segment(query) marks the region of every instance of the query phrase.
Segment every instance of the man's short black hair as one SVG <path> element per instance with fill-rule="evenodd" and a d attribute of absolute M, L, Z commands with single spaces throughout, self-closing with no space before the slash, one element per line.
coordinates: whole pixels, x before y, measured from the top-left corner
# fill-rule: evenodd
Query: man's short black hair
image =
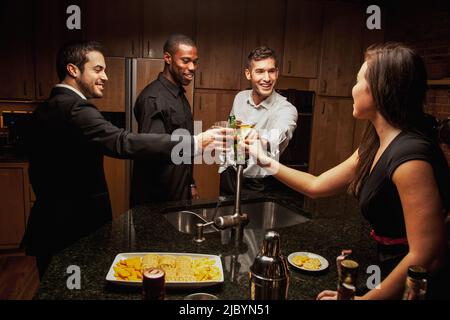
<path fill-rule="evenodd" d="M 185 35 L 181 34 L 171 34 L 165 43 L 163 49 L 164 52 L 167 52 L 172 55 L 177 51 L 178 47 L 182 44 L 194 47 L 196 47 L 196 45 L 194 41 L 189 37 Z"/>
<path fill-rule="evenodd" d="M 68 43 L 61 47 L 58 53 L 56 63 L 57 73 L 60 81 L 64 80 L 67 74 L 67 64 L 71 63 L 77 66 L 82 73 L 84 70 L 84 66 L 87 61 L 86 55 L 90 52 L 95 51 L 99 52 L 103 54 L 103 48 L 101 44 L 95 41 L 77 41 Z"/>
<path fill-rule="evenodd" d="M 248 56 L 247 63 L 247 68 L 250 69 L 252 60 L 253 61 L 258 61 L 263 60 L 269 58 L 273 58 L 275 62 L 275 66 L 277 67 L 278 66 L 276 54 L 274 50 L 268 47 L 264 46 L 259 46 L 261 47 L 257 47 L 250 52 Z"/>

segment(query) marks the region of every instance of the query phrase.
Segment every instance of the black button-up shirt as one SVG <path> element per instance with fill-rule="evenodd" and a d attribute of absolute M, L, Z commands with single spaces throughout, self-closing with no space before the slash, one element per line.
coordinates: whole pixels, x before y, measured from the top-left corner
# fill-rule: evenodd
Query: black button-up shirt
<path fill-rule="evenodd" d="M 134 109 L 135 116 L 138 123 L 138 129 L 139 133 L 166 133 L 170 134 L 177 129 L 181 128 L 187 130 L 193 135 L 193 119 L 189 103 L 186 98 L 184 88 L 171 82 L 161 73 L 160 73 L 157 79 L 144 88 L 138 97 Z M 165 164 L 157 159 L 150 161 L 134 160 L 131 199 L 133 205 L 173 200 L 186 200 L 191 198 L 190 185 L 193 181 L 192 172 L 192 165 L 183 164 L 179 165 L 169 164 Z"/>

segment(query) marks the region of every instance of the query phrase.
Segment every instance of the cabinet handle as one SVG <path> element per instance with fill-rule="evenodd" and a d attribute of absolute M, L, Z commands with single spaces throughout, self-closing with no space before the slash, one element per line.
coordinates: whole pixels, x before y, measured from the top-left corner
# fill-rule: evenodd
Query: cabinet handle
<path fill-rule="evenodd" d="M 288 64 L 288 74 L 292 73 L 291 72 L 291 62 L 289 59 Z"/>
<path fill-rule="evenodd" d="M 43 96 L 42 91 L 42 84 L 40 81 L 38 84 L 38 94 L 41 98 Z"/>
<path fill-rule="evenodd" d="M 147 49 L 148 55 L 146 56 L 150 57 L 150 42 L 148 39 L 147 44 Z"/>
<path fill-rule="evenodd" d="M 27 96 L 27 90 L 26 81 L 24 81 L 23 84 L 23 90 L 24 96 Z"/>
<path fill-rule="evenodd" d="M 326 113 L 325 112 L 325 102 L 323 103 L 322 114 Z"/>
<path fill-rule="evenodd" d="M 134 57 L 134 40 L 132 40 L 132 54 Z"/>
<path fill-rule="evenodd" d="M 199 100 L 199 109 L 201 112 L 202 108 L 202 98 L 200 95 Z"/>

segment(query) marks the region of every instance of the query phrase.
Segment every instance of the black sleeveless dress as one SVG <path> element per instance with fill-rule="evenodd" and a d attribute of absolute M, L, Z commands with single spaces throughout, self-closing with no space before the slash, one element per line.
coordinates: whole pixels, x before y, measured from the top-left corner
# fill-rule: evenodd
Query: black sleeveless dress
<path fill-rule="evenodd" d="M 407 131 L 401 131 L 393 140 L 385 150 L 374 167 L 371 173 L 364 178 L 358 199 L 362 214 L 369 222 L 373 229 L 371 234 L 377 243 L 379 260 L 383 278 L 388 275 L 408 252 L 408 246 L 402 206 L 397 188 L 392 181 L 392 177 L 397 167 L 408 161 L 415 160 L 423 160 L 431 164 L 438 187 L 442 203 L 443 215 L 447 214 L 450 210 L 450 174 L 447 162 L 439 146 L 427 137 L 419 133 Z"/>

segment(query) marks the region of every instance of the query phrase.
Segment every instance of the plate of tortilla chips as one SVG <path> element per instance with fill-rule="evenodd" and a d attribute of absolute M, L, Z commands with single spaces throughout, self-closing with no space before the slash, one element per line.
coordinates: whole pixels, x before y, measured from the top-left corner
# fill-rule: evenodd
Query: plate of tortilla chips
<path fill-rule="evenodd" d="M 311 271 L 315 272 L 325 270 L 329 265 L 328 261 L 323 257 L 317 254 L 312 253 L 308 252 L 293 252 L 288 257 L 288 262 L 296 268 L 307 271 Z"/>
<path fill-rule="evenodd" d="M 161 268 L 165 273 L 166 288 L 193 288 L 204 287 L 218 284 L 224 282 L 224 278 L 222 264 L 220 257 L 216 255 L 212 255 L 188 253 L 145 252 L 137 253 L 119 253 L 115 258 L 106 276 L 106 280 L 113 283 L 132 286 L 142 286 L 143 271 L 147 268 Z"/>

